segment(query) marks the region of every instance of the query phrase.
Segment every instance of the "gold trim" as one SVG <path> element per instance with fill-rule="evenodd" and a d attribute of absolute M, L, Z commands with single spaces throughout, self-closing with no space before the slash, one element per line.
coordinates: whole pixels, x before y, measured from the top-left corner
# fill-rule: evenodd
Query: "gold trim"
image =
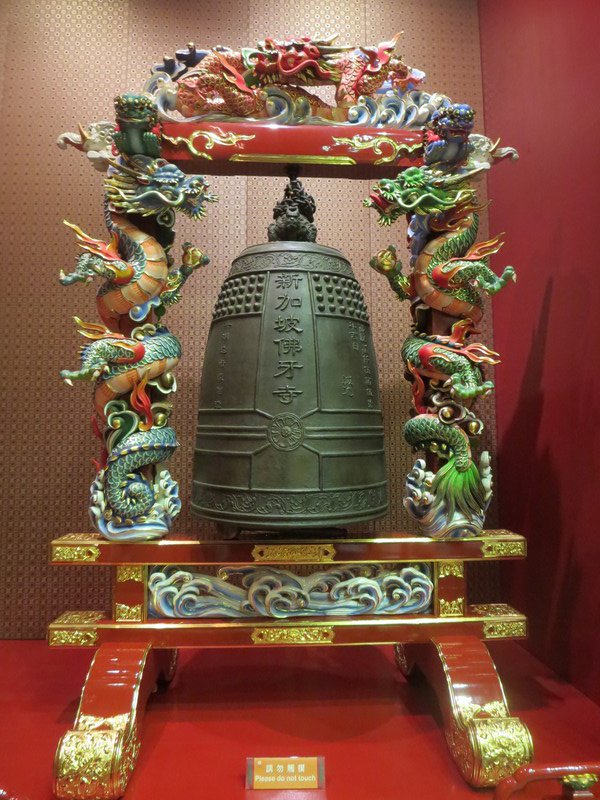
<path fill-rule="evenodd" d="M 284 563 L 297 562 L 305 562 L 330 563 L 334 561 L 336 551 L 334 546 L 330 544 L 294 544 L 284 545 L 279 544 L 275 545 L 258 545 L 253 548 L 251 555 L 255 562 L 280 562 Z"/>
<path fill-rule="evenodd" d="M 464 577 L 464 561 L 445 561 L 438 563 L 438 578 L 441 579 L 448 577 L 455 577 L 460 578 Z"/>
<path fill-rule="evenodd" d="M 440 598 L 439 601 L 439 613 L 440 617 L 453 617 L 457 616 L 460 617 L 464 616 L 465 601 L 463 597 L 458 597 L 458 598 L 451 600 Z"/>
<path fill-rule="evenodd" d="M 473 778 L 476 786 L 494 786 L 507 777 L 511 776 L 520 767 L 530 762 L 533 756 L 533 744 L 529 730 L 519 718 L 513 717 L 504 718 L 480 718 L 472 720 L 467 729 L 470 743 L 473 750 L 475 767 Z"/>
<path fill-rule="evenodd" d="M 96 611 L 66 611 L 53 621 L 52 625 L 71 624 L 77 625 L 88 624 L 93 624 L 105 618 L 106 616 L 104 612 Z"/>
<path fill-rule="evenodd" d="M 251 637 L 253 644 L 321 644 L 333 642 L 335 634 L 334 626 L 324 626 L 319 628 L 313 627 L 283 627 L 255 628 L 252 633 Z"/>
<path fill-rule="evenodd" d="M 484 637 L 489 639 L 504 638 L 521 638 L 527 636 L 527 624 L 525 620 L 518 621 L 496 622 L 485 622 L 483 626 L 483 633 Z"/>
<path fill-rule="evenodd" d="M 53 540 L 52 544 L 57 544 L 69 541 L 73 542 L 77 542 L 80 544 L 88 544 L 98 542 L 109 542 L 99 532 L 89 532 L 87 533 L 72 533 L 66 534 Z"/>
<path fill-rule="evenodd" d="M 143 622 L 143 607 L 141 604 L 131 605 L 120 603 L 115 603 L 115 620 L 118 622 Z"/>
<path fill-rule="evenodd" d="M 475 604 L 470 607 L 471 612 L 477 615 L 484 616 L 512 616 L 520 614 L 514 608 L 507 604 L 495 603 L 497 604 Z"/>
<path fill-rule="evenodd" d="M 455 696 L 456 704 L 456 709 L 462 723 L 465 725 L 469 724 L 474 718 L 482 716 L 485 717 L 504 718 L 509 716 L 508 708 L 505 702 L 501 700 L 491 701 L 482 705 L 477 704 L 470 701 L 469 697 L 463 695 Z"/>
<path fill-rule="evenodd" d="M 498 620 L 489 619 L 470 613 L 470 607 L 466 608 L 467 613 L 456 620 L 440 617 L 425 613 L 417 617 L 402 615 L 390 617 L 350 618 L 322 619 L 310 620 L 310 627 L 332 626 L 337 627 L 388 627 L 401 628 L 419 627 L 424 625 L 445 626 L 449 623 L 471 623 L 494 622 Z M 170 620 L 166 619 L 151 621 L 145 621 L 136 625 L 137 629 L 146 631 L 159 630 L 208 629 L 224 628 L 228 629 L 245 628 L 253 628 L 257 624 L 257 619 L 247 620 L 207 621 L 201 617 L 198 621 L 186 622 L 179 620 Z M 278 627 L 297 626 L 297 619 L 276 621 Z M 107 630 L 120 628 L 120 624 L 110 620 L 106 620 L 102 627 Z M 518 619 L 513 621 L 523 621 L 523 615 L 518 612 L 513 613 Z"/>
<path fill-rule="evenodd" d="M 526 543 L 524 539 L 513 541 L 501 541 L 487 540 L 482 543 L 482 554 L 484 558 L 517 557 L 522 557 L 526 556 Z"/>
<path fill-rule="evenodd" d="M 368 149 L 372 149 L 374 154 L 382 156 L 374 161 L 374 165 L 389 164 L 402 156 L 409 156 L 416 151 L 423 149 L 423 143 L 420 141 L 410 144 L 403 142 L 399 142 L 392 137 L 383 135 L 377 136 L 373 136 L 361 134 L 355 134 L 352 138 L 346 137 L 332 137 L 334 144 L 324 146 L 323 149 L 327 150 L 339 145 L 347 145 L 352 150 L 358 151 Z M 382 146 L 390 146 L 391 152 L 387 155 L 383 154 Z"/>
<path fill-rule="evenodd" d="M 96 628 L 83 630 L 81 629 L 51 629 L 49 632 L 49 637 L 48 641 L 50 646 L 79 646 L 90 647 L 96 645 L 98 638 L 98 634 Z"/>
<path fill-rule="evenodd" d="M 263 154 L 257 154 L 237 153 L 228 160 L 235 162 L 266 163 L 289 163 L 312 164 L 349 165 L 356 165 L 356 161 L 348 156 L 330 156 L 273 154 L 269 153 Z"/>
<path fill-rule="evenodd" d="M 116 572 L 116 582 L 123 582 L 132 581 L 137 582 L 145 582 L 145 573 L 146 569 L 144 566 L 132 565 L 118 565 Z"/>
<path fill-rule="evenodd" d="M 186 144 L 188 151 L 194 156 L 212 160 L 212 156 L 204 151 L 211 150 L 217 145 L 226 146 L 237 146 L 238 142 L 243 141 L 248 141 L 254 139 L 256 135 L 250 135 L 236 134 L 232 132 L 223 133 L 222 131 L 216 132 L 201 131 L 197 130 L 188 137 L 179 136 L 173 137 L 163 134 L 162 138 L 177 147 L 182 143 Z M 202 150 L 198 150 L 195 144 L 196 139 L 202 137 L 206 140 Z"/>
<path fill-rule="evenodd" d="M 113 730 L 125 730 L 130 722 L 131 718 L 131 713 L 122 713 L 124 714 L 115 715 L 111 717 L 101 717 L 93 715 L 88 715 L 82 714 L 77 717 L 77 728 L 80 730 L 92 730 L 106 728 Z"/>
<path fill-rule="evenodd" d="M 55 760 L 55 779 L 54 790 L 56 797 L 62 800 L 73 798 L 80 800 L 96 800 L 101 797 L 107 800 L 117 800 L 124 792 L 135 765 L 140 746 L 135 727 L 128 736 L 124 731 L 109 729 L 99 730 L 73 730 L 66 733 L 60 741 Z"/>
<path fill-rule="evenodd" d="M 52 562 L 96 562 L 100 555 L 100 549 L 96 545 L 74 546 L 53 545 L 51 559 Z"/>

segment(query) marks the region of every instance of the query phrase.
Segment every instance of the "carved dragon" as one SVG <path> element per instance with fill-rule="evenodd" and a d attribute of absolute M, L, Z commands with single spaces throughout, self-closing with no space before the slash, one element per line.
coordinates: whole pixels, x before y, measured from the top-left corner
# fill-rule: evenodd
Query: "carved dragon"
<path fill-rule="evenodd" d="M 177 210 L 196 220 L 204 216 L 206 203 L 215 201 L 203 176 L 186 176 L 177 167 L 148 153 L 157 153 L 156 110 L 144 95 L 124 95 L 116 100 L 119 127 L 113 138 L 121 154 L 110 160 L 105 182 L 105 220 L 111 238 L 109 243 L 90 237 L 72 223 L 65 223 L 74 230 L 83 251 L 73 272 L 59 274 L 62 285 L 103 279 L 95 301 L 103 325 L 76 321 L 79 332 L 90 341 L 81 348 L 81 368 L 75 371 L 63 370 L 60 376 L 69 384 L 80 380 L 94 381 L 94 428 L 103 444 L 92 489 L 91 517 L 100 531 L 109 538 L 131 540 L 153 538 L 165 534 L 180 507 L 176 485 L 166 469 L 157 466 L 170 457 L 177 446 L 175 431 L 167 425 L 172 406 L 164 399 L 177 387 L 172 373 L 181 355 L 180 341 L 163 326 L 155 323 L 180 298 L 182 285 L 195 270 L 209 262 L 207 256 L 187 242 L 183 246 L 182 265 L 171 270 L 173 260 L 169 252 L 173 237 L 172 228 Z"/>
<path fill-rule="evenodd" d="M 408 168 L 395 179 L 381 179 L 364 203 L 378 212 L 380 225 L 390 225 L 404 214 L 408 220 L 408 238 L 411 255 L 409 273 L 404 272 L 393 244 L 376 254 L 369 265 L 385 276 L 399 299 L 411 301 L 413 330 L 403 343 L 401 351 L 407 375 L 412 384 L 413 415 L 404 426 L 404 438 L 417 451 L 429 452 L 428 461 L 418 460 L 408 479 L 405 506 L 429 536 L 467 535 L 480 532 L 491 496 L 491 473 L 487 452 L 477 465 L 471 453 L 471 438 L 481 434 L 484 424 L 469 410 L 476 398 L 491 393 L 494 383 L 485 379 L 481 365 L 499 363 L 498 354 L 480 343 L 468 341 L 483 313 L 484 295 L 493 295 L 516 278 L 514 268 L 507 265 L 499 277 L 490 269 L 489 258 L 503 246 L 499 237 L 477 243 L 480 207 L 469 181 L 490 165 L 492 158 L 515 153 L 507 150 L 495 153 L 496 146 L 481 136 L 470 142 L 473 114 L 469 106 L 453 105 L 438 111 L 424 131 L 425 166 Z"/>
<path fill-rule="evenodd" d="M 328 39 L 312 39 L 307 36 L 277 40 L 270 36 L 253 48 L 243 48 L 239 51 L 221 47 L 208 51 L 195 51 L 198 61 L 187 59 L 194 67 L 177 80 L 177 110 L 186 117 L 215 113 L 244 117 L 266 117 L 269 95 L 275 87 L 285 87 L 285 92 L 295 100 L 302 99 L 320 116 L 326 118 L 345 119 L 343 110 L 355 104 L 360 96 L 372 96 L 386 83 L 393 89 L 405 89 L 420 82 L 422 74 L 410 70 L 394 52 L 399 34 L 375 47 L 358 47 L 334 44 L 335 37 Z M 328 84 L 336 87 L 336 106 L 332 106 L 303 88 Z"/>

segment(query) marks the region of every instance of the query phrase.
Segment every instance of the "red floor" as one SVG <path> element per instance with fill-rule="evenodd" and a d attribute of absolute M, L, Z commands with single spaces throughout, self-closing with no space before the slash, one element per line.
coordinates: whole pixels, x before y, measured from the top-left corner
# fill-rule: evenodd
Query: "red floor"
<path fill-rule="evenodd" d="M 195 798 L 257 800 L 377 800 L 490 798 L 491 792 L 471 790 L 462 783 L 448 754 L 438 724 L 437 706 L 425 683 L 406 683 L 394 667 L 390 648 L 344 647 L 295 649 L 183 652 L 178 673 L 168 692 L 152 697 L 145 720 L 142 751 L 125 800 L 161 800 L 165 798 Z M 59 736 L 72 724 L 80 691 L 92 654 L 88 651 L 49 650 L 43 642 L 5 642 L 0 642 L 0 787 L 10 789 L 22 800 L 50 800 L 52 759 Z M 513 710 L 530 726 L 536 749 L 536 761 L 598 760 L 600 753 L 600 708 L 554 675 L 513 642 L 495 645 L 493 652 Z M 327 785 L 326 792 L 246 792 L 243 782 L 245 757 L 250 756 L 325 755 Z"/>

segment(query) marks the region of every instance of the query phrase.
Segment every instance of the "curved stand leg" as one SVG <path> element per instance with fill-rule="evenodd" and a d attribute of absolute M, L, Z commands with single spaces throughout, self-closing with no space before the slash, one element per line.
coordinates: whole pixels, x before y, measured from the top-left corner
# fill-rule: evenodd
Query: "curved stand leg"
<path fill-rule="evenodd" d="M 465 780 L 474 787 L 494 786 L 522 766 L 530 762 L 533 756 L 533 746 L 529 730 L 519 718 L 511 716 L 501 682 L 491 657 L 484 643 L 475 637 L 440 637 L 425 644 L 397 645 L 396 656 L 398 665 L 404 674 L 409 674 L 413 665 L 420 669 L 434 688 L 444 717 L 445 733 L 451 755 Z"/>
<path fill-rule="evenodd" d="M 123 795 L 134 768 L 140 746 L 140 723 L 148 696 L 160 680 L 167 682 L 175 675 L 176 651 L 152 651 L 149 643 L 136 644 L 104 644 L 97 650 L 87 675 L 73 729 L 64 734 L 57 748 L 54 767 L 54 791 L 57 798 L 81 800 L 116 800 Z"/>

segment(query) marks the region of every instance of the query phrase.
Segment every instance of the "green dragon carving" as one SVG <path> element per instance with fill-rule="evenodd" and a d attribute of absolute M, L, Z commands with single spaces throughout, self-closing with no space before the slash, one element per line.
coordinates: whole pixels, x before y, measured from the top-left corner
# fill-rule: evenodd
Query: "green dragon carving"
<path fill-rule="evenodd" d="M 402 215 L 409 216 L 409 237 L 412 255 L 410 276 L 404 275 L 394 247 L 382 251 L 371 260 L 371 266 L 386 276 L 401 299 L 420 300 L 431 308 L 450 316 L 470 319 L 475 324 L 483 315 L 483 294 L 494 295 L 516 277 L 513 266 L 506 266 L 501 276 L 497 276 L 489 267 L 489 257 L 500 249 L 502 242 L 498 237 L 476 244 L 481 206 L 477 204 L 475 190 L 467 185 L 467 180 L 476 173 L 445 175 L 425 167 L 411 167 L 394 179 L 385 179 L 377 183 L 365 204 L 378 210 L 380 225 L 390 225 Z"/>
<path fill-rule="evenodd" d="M 480 532 L 491 497 L 491 472 L 487 453 L 483 453 L 479 465 L 473 460 L 470 439 L 483 431 L 483 425 L 469 408 L 477 397 L 489 394 L 495 385 L 484 377 L 482 365 L 499 363 L 498 354 L 470 338 L 483 314 L 484 295 L 494 295 L 516 278 L 514 268 L 508 265 L 498 277 L 489 266 L 489 259 L 503 244 L 498 237 L 477 244 L 480 205 L 469 182 L 482 168 L 471 165 L 445 164 L 445 170 L 428 166 L 408 168 L 395 179 L 383 179 L 375 186 L 365 204 L 378 212 L 380 225 L 389 226 L 404 214 L 409 222 L 410 272 L 405 273 L 393 244 L 376 254 L 370 261 L 371 267 L 386 277 L 399 300 L 410 300 L 414 323 L 412 334 L 402 343 L 402 357 L 412 385 L 414 416 L 404 425 L 405 440 L 417 451 L 427 451 L 429 460 L 419 459 L 407 480 L 405 506 L 428 535 L 437 537 L 460 536 Z M 467 144 L 456 151 L 466 158 L 472 149 Z M 445 156 L 436 152 L 436 160 L 443 161 Z M 441 140 L 439 150 L 447 146 Z"/>

